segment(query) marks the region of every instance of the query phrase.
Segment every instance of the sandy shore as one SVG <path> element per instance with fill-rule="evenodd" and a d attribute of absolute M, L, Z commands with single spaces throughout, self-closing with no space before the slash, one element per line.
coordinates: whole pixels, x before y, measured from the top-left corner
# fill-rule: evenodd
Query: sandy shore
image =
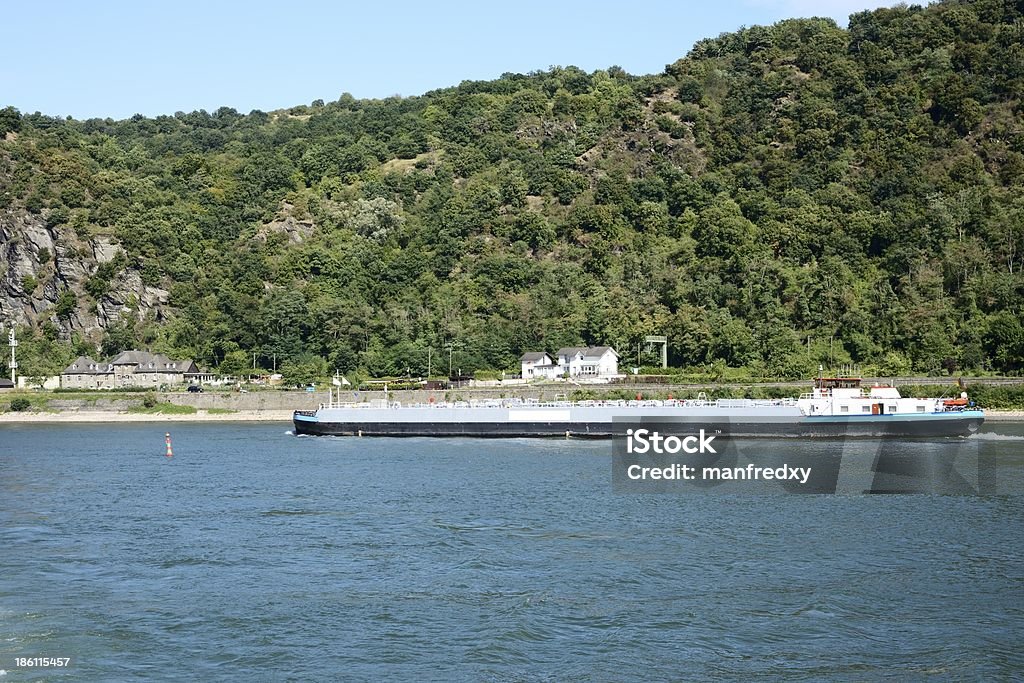
<path fill-rule="evenodd" d="M 986 410 L 986 420 L 999 421 L 1024 421 L 1024 411 L 1014 410 Z"/>
<path fill-rule="evenodd" d="M 0 423 L 105 423 L 150 422 L 232 422 L 245 421 L 288 422 L 292 420 L 293 410 L 274 410 L 240 411 L 228 413 L 209 413 L 203 409 L 191 414 L 152 414 L 109 411 L 15 412 L 0 413 Z"/>
<path fill-rule="evenodd" d="M 260 410 L 250 411 L 242 410 L 230 413 L 209 413 L 203 409 L 191 414 L 154 414 L 108 411 L 18 412 L 8 412 L 0 413 L 0 424 L 7 423 L 117 423 L 140 422 L 237 422 L 241 421 L 288 422 L 292 420 L 293 410 Z M 1024 421 L 1024 411 L 1014 410 L 988 410 L 985 419 L 992 421 Z"/>

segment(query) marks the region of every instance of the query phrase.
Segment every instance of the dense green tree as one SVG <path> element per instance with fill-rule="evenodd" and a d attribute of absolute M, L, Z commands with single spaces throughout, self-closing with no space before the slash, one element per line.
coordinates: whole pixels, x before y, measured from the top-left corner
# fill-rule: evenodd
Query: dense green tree
<path fill-rule="evenodd" d="M 106 328 L 103 337 L 100 350 L 102 355 L 106 357 L 111 357 L 116 355 L 123 351 L 132 349 L 136 347 L 136 339 L 134 327 L 130 321 L 126 320 L 122 320 Z"/>
<path fill-rule="evenodd" d="M 281 367 L 281 373 L 286 384 L 306 386 L 322 380 L 328 373 L 327 363 L 322 357 L 306 353 L 284 362 Z"/>
<path fill-rule="evenodd" d="M 0 110 L 0 137 L 4 136 L 9 132 L 18 132 L 21 127 L 21 117 L 20 113 L 16 108 L 9 106 Z"/>

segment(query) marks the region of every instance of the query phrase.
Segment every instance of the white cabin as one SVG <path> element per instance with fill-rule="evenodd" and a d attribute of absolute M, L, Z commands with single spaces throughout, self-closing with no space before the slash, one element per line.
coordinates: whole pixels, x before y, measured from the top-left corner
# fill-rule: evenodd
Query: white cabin
<path fill-rule="evenodd" d="M 966 393 L 957 399 L 915 398 L 903 398 L 895 387 L 877 385 L 867 388 L 861 386 L 861 378 L 841 377 L 837 378 L 816 378 L 812 393 L 802 395 L 798 401 L 801 411 L 808 416 L 853 416 L 925 414 L 963 409 L 967 404 Z"/>

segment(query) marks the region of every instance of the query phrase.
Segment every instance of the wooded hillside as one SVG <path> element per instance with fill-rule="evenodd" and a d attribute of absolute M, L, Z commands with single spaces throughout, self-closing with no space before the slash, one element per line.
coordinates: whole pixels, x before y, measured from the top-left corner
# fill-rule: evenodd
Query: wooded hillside
<path fill-rule="evenodd" d="M 989 369 L 1011 374 L 1024 369 L 1024 110 L 1024 2 L 981 0 L 885 9 L 853 15 L 847 31 L 824 19 L 791 20 L 705 39 L 661 74 L 635 77 L 616 67 L 590 73 L 571 67 L 460 85 L 414 97 L 359 101 L 351 96 L 270 113 L 222 109 L 127 120 L 72 120 L 0 110 L 0 212 L 9 218 L 2 249 L 15 249 L 17 226 L 37 222 L 53 235 L 54 250 L 31 248 L 34 275 L 8 268 L 5 311 L 27 324 L 23 372 L 50 372 L 78 353 L 145 347 L 235 373 L 256 362 L 383 375 L 426 374 L 428 354 L 446 372 L 448 343 L 461 370 L 516 368 L 521 352 L 581 344 L 611 345 L 633 358 L 644 335 L 667 334 L 674 366 L 725 364 L 766 376 L 809 377 L 818 366 L 854 362 L 887 374 Z M 124 253 L 87 261 L 82 273 L 71 276 L 61 263 L 100 244 L 120 244 Z M 129 294 L 109 299 L 130 276 L 138 279 Z"/>

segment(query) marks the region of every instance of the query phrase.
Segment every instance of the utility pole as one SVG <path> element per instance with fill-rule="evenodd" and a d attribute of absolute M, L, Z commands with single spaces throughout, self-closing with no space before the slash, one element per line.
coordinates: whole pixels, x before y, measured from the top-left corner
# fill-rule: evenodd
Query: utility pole
<path fill-rule="evenodd" d="M 449 378 L 452 377 L 453 363 L 453 354 L 455 346 L 459 342 L 453 340 L 447 344 L 446 347 L 449 353 L 449 372 L 448 374 Z M 459 349 L 463 348 L 461 343 L 459 343 Z"/>
<path fill-rule="evenodd" d="M 432 348 L 428 346 L 428 366 L 427 379 L 429 380 L 431 373 L 431 358 Z"/>
<path fill-rule="evenodd" d="M 16 370 L 17 366 L 15 351 L 18 343 L 15 337 L 15 327 L 12 325 L 9 331 L 9 344 L 11 352 L 11 360 L 9 365 L 11 376 L 11 382 L 15 383 Z"/>

